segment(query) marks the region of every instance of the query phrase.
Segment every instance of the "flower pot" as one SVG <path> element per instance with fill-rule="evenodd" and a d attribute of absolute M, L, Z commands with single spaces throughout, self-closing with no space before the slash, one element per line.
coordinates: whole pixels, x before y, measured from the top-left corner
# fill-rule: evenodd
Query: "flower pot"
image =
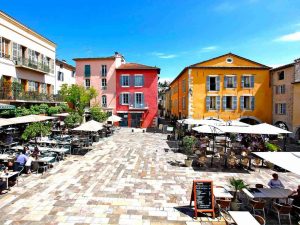
<path fill-rule="evenodd" d="M 232 201 L 230 207 L 232 211 L 239 211 L 241 207 L 241 204 L 243 203 L 236 201 Z"/>
<path fill-rule="evenodd" d="M 192 165 L 193 160 L 191 159 L 185 159 L 185 166 L 187 167 L 191 167 Z"/>

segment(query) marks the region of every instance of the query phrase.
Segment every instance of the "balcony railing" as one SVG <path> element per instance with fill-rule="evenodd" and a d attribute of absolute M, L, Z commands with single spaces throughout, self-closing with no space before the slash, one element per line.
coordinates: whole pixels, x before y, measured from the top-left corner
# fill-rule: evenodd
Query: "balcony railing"
<path fill-rule="evenodd" d="M 14 61 L 17 67 L 18 66 L 30 68 L 35 70 L 40 71 L 44 73 L 49 73 L 49 72 L 53 73 L 53 71 L 48 65 L 38 62 L 36 62 L 26 58 L 17 58 L 19 59 L 15 60 Z"/>
<path fill-rule="evenodd" d="M 51 102 L 62 102 L 64 101 L 62 97 L 63 96 L 57 95 L 42 93 L 31 91 L 23 92 L 25 91 L 16 91 L 6 90 L 4 89 L 0 91 L 0 99 L 3 100 L 12 100 L 31 101 Z"/>
<path fill-rule="evenodd" d="M 134 103 L 129 105 L 129 109 L 148 109 L 148 104 L 146 103 Z"/>

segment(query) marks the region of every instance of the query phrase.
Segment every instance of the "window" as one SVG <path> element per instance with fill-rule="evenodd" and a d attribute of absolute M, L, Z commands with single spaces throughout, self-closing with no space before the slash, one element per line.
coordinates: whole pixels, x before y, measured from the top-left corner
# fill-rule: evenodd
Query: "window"
<path fill-rule="evenodd" d="M 107 107 L 107 96 L 106 95 L 102 95 L 102 107 Z"/>
<path fill-rule="evenodd" d="M 16 60 L 20 60 L 21 56 L 21 45 L 17 44 L 18 43 L 13 42 L 13 60 L 18 61 Z"/>
<path fill-rule="evenodd" d="M 72 71 L 72 75 L 70 76 L 75 77 L 75 71 Z"/>
<path fill-rule="evenodd" d="M 122 75 L 121 78 L 121 86 L 124 87 L 129 87 L 129 75 Z"/>
<path fill-rule="evenodd" d="M 185 80 L 186 79 L 182 80 L 182 92 L 185 93 L 186 91 L 186 84 Z"/>
<path fill-rule="evenodd" d="M 38 83 L 34 81 L 28 81 L 28 91 L 33 92 L 37 92 L 38 90 Z"/>
<path fill-rule="evenodd" d="M 235 110 L 237 107 L 237 97 L 235 96 L 223 96 L 222 100 L 223 102 L 223 109 L 226 110 Z"/>
<path fill-rule="evenodd" d="M 62 81 L 64 81 L 64 73 L 59 71 L 57 73 L 57 80 Z"/>
<path fill-rule="evenodd" d="M 286 103 L 276 103 L 275 106 L 275 114 L 281 115 L 285 115 L 286 113 Z"/>
<path fill-rule="evenodd" d="M 120 96 L 120 104 L 124 105 L 128 105 L 129 103 L 129 93 L 122 93 Z"/>
<path fill-rule="evenodd" d="M 33 50 L 29 49 L 28 48 L 29 63 L 30 64 L 37 65 L 38 59 L 38 55 L 39 53 Z"/>
<path fill-rule="evenodd" d="M 278 71 L 278 80 L 284 80 L 284 75 L 285 77 L 284 71 L 280 71 L 279 73 Z"/>
<path fill-rule="evenodd" d="M 207 87 L 208 91 L 219 91 L 220 87 L 220 81 L 219 76 L 208 76 L 207 79 Z"/>
<path fill-rule="evenodd" d="M 132 107 L 137 108 L 143 108 L 144 106 L 144 94 L 142 93 L 135 93 L 134 96 L 134 106 Z"/>
<path fill-rule="evenodd" d="M 182 109 L 185 110 L 186 108 L 186 101 L 185 97 L 182 97 Z"/>
<path fill-rule="evenodd" d="M 254 96 L 241 96 L 240 101 L 240 106 L 241 110 L 254 110 L 255 108 L 255 101 Z"/>
<path fill-rule="evenodd" d="M 90 88 L 90 79 L 85 79 L 85 88 L 88 89 Z"/>
<path fill-rule="evenodd" d="M 206 99 L 206 107 L 207 111 L 212 110 L 219 110 L 220 108 L 220 97 L 218 96 L 207 96 Z"/>
<path fill-rule="evenodd" d="M 253 88 L 254 86 L 254 76 L 242 76 L 242 87 L 245 88 Z"/>
<path fill-rule="evenodd" d="M 108 76 L 107 75 L 107 65 L 102 65 L 101 68 L 101 75 L 104 77 Z"/>
<path fill-rule="evenodd" d="M 84 70 L 85 77 L 90 77 L 91 73 L 91 69 L 90 65 L 85 65 Z"/>
<path fill-rule="evenodd" d="M 41 93 L 47 94 L 47 84 L 43 83 L 40 84 Z"/>
<path fill-rule="evenodd" d="M 275 86 L 275 90 L 276 94 L 285 94 L 285 85 L 277 85 L 279 86 Z"/>
<path fill-rule="evenodd" d="M 236 88 L 236 76 L 225 76 L 224 79 L 224 87 L 227 88 Z"/>
<path fill-rule="evenodd" d="M 101 80 L 101 84 L 102 90 L 106 90 L 107 88 L 107 80 L 108 79 L 104 78 Z"/>
<path fill-rule="evenodd" d="M 230 64 L 233 63 L 233 59 L 231 57 L 227 57 L 229 58 L 226 58 L 226 62 Z"/>
<path fill-rule="evenodd" d="M 137 87 L 143 87 L 144 85 L 144 76 L 142 75 L 135 75 L 134 78 L 134 86 Z"/>
<path fill-rule="evenodd" d="M 9 53 L 9 43 L 10 41 L 2 37 L 0 37 L 0 57 L 9 58 L 10 58 Z"/>

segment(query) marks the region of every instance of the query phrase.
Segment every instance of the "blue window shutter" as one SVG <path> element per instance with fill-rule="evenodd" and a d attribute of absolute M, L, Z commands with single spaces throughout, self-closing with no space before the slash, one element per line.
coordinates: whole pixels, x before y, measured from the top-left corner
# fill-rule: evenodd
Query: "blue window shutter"
<path fill-rule="evenodd" d="M 243 110 L 244 110 L 244 96 L 241 96 L 240 99 L 240 109 Z"/>
<path fill-rule="evenodd" d="M 216 90 L 219 91 L 220 89 L 220 78 L 218 75 L 216 78 Z"/>
<path fill-rule="evenodd" d="M 237 76 L 234 76 L 233 80 L 234 78 L 234 88 L 237 88 Z"/>
<path fill-rule="evenodd" d="M 254 86 L 254 81 L 255 77 L 253 76 L 251 76 L 250 80 L 251 78 L 251 88 L 255 87 Z"/>
<path fill-rule="evenodd" d="M 255 108 L 255 98 L 253 95 L 251 98 L 251 110 L 253 111 Z"/>
<path fill-rule="evenodd" d="M 233 110 L 236 110 L 237 108 L 237 96 L 233 96 Z"/>
<path fill-rule="evenodd" d="M 244 87 L 244 76 L 242 76 L 241 79 L 241 85 L 243 89 Z"/>
<path fill-rule="evenodd" d="M 120 94 L 119 97 L 119 104 L 122 105 L 122 100 L 123 94 Z"/>
<path fill-rule="evenodd" d="M 206 96 L 206 110 L 209 111 L 210 105 L 210 96 Z"/>
<path fill-rule="evenodd" d="M 220 110 L 220 96 L 217 96 L 216 99 L 216 109 L 219 110 Z"/>
<path fill-rule="evenodd" d="M 278 105 L 279 104 L 275 103 L 275 114 L 278 114 Z"/>
<path fill-rule="evenodd" d="M 140 82 L 142 82 L 141 86 L 144 86 L 144 75 L 141 76 L 142 81 Z"/>
<path fill-rule="evenodd" d="M 133 93 L 131 93 L 130 102 L 131 105 L 135 106 L 135 94 Z"/>
<path fill-rule="evenodd" d="M 206 78 L 206 88 L 209 92 L 210 90 L 210 78 L 208 75 Z"/>
<path fill-rule="evenodd" d="M 222 104 L 223 102 L 222 107 L 224 111 L 226 108 L 226 96 L 223 96 L 222 99 Z"/>
<path fill-rule="evenodd" d="M 225 76 L 224 77 L 224 87 L 227 88 L 228 84 L 228 79 L 227 78 L 229 77 Z"/>
<path fill-rule="evenodd" d="M 121 74 L 120 79 L 120 86 L 122 86 L 123 82 L 123 76 Z"/>
<path fill-rule="evenodd" d="M 144 103 L 144 94 L 142 92 L 141 97 L 142 95 L 141 101 L 142 99 L 142 106 L 143 108 L 145 104 Z"/>
<path fill-rule="evenodd" d="M 135 86 L 135 76 L 129 76 L 129 86 Z"/>

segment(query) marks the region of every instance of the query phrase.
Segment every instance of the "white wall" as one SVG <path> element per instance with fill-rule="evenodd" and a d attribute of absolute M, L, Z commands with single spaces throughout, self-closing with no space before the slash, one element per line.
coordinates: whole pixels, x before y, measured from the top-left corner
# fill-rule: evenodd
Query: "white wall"
<path fill-rule="evenodd" d="M 67 84 L 69 85 L 76 84 L 76 75 L 73 77 L 72 78 L 73 71 L 69 69 L 64 67 L 62 68 L 61 69 L 59 65 L 56 65 L 55 68 L 55 79 L 56 85 L 55 83 L 54 93 L 57 94 L 60 89 L 62 84 Z M 64 81 L 59 81 L 58 78 L 58 72 L 63 72 L 64 74 Z"/>

